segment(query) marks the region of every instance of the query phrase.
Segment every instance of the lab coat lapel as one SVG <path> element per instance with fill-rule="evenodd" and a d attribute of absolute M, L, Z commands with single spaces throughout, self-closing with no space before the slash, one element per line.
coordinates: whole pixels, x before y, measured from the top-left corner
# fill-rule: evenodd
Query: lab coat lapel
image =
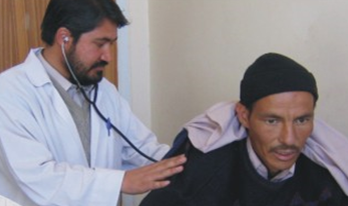
<path fill-rule="evenodd" d="M 64 101 L 58 92 L 53 85 L 45 69 L 42 65 L 40 61 L 37 57 L 35 53 L 40 51 L 40 49 L 32 49 L 29 54 L 26 60 L 24 61 L 28 64 L 28 68 L 26 71 L 27 76 L 34 86 L 38 87 L 42 87 L 46 84 L 50 84 L 48 86 L 43 89 L 45 89 L 45 93 L 49 95 L 51 99 L 52 104 L 53 107 L 59 115 L 67 124 L 72 125 L 76 125 L 75 124 L 73 120 L 71 115 Z M 78 132 L 75 126 L 75 128 L 72 130 L 74 134 L 72 135 L 78 135 Z"/>
<path fill-rule="evenodd" d="M 99 145 L 100 138 L 104 138 L 100 136 L 103 123 L 100 122 L 102 121 L 96 112 L 92 105 L 90 106 L 91 130 L 91 167 L 96 166 L 98 148 L 100 144 Z M 98 90 L 97 95 L 98 95 L 95 104 L 96 104 L 98 108 L 100 108 L 101 100 L 103 97 L 103 92 L 102 90 Z M 91 96 L 93 100 L 96 91 L 95 88 L 92 92 Z M 99 150 L 99 152 L 102 152 L 104 150 Z"/>
<path fill-rule="evenodd" d="M 41 49 L 34 49 L 30 51 L 30 53 L 25 61 L 28 65 L 28 69 L 26 71 L 28 78 L 34 86 L 38 87 L 42 87 L 45 95 L 48 95 L 50 100 L 47 100 L 52 104 L 43 105 L 45 111 L 54 110 L 53 114 L 58 114 L 55 119 L 54 122 L 58 134 L 62 133 L 62 138 L 70 137 L 70 140 L 75 142 L 71 144 L 71 142 L 64 146 L 64 150 L 66 150 L 66 153 L 60 153 L 63 154 L 69 154 L 69 157 L 62 157 L 62 159 L 69 159 L 69 162 L 79 163 L 88 166 L 87 160 L 84 154 L 84 150 L 82 145 L 76 125 L 64 101 L 57 90 L 53 85 L 45 69 L 42 65 L 40 61 L 37 57 L 35 53 Z M 65 131 L 69 131 L 69 134 L 63 134 L 60 128 L 64 127 Z"/>

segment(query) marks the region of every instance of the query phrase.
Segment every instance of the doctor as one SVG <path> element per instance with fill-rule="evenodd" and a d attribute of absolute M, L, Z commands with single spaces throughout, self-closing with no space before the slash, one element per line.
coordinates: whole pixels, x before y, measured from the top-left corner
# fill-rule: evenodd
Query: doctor
<path fill-rule="evenodd" d="M 160 160 L 168 150 L 168 146 L 159 144 L 156 138 L 132 113 L 127 103 L 119 94 L 116 88 L 103 77 L 104 68 L 111 59 L 110 48 L 117 39 L 117 29 L 129 24 L 113 0 L 51 0 L 41 26 L 42 30 L 41 36 L 47 47 L 31 50 L 23 63 L 3 72 L 0 77 L 0 194 L 26 206 L 43 205 L 84 205 L 113 206 L 118 204 L 120 193 L 137 194 L 164 187 L 171 183 L 166 178 L 182 171 L 182 164 L 187 160 L 183 155 L 155 163 L 142 156 L 125 141 L 118 132 L 112 129 L 111 123 L 122 132 L 139 150 L 156 160 Z M 98 114 L 98 110 L 106 118 L 105 122 Z M 83 95 L 82 91 L 88 96 L 88 101 Z"/>

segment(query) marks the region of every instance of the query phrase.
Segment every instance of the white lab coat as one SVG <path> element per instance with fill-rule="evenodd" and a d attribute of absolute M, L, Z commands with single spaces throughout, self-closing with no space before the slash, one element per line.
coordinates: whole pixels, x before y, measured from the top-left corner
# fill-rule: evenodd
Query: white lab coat
<path fill-rule="evenodd" d="M 77 205 L 86 206 L 90 205 L 97 206 L 116 206 L 124 173 L 125 166 L 140 166 L 150 163 L 138 154 L 115 132 L 111 131 L 110 136 L 105 124 L 91 107 L 91 167 L 88 166 L 84 151 L 77 129 L 70 113 L 65 103 L 53 85 L 35 53 L 38 49 L 31 51 L 24 63 L 19 65 L 4 72 L 0 75 L 0 194 L 5 196 L 25 206 L 38 205 L 56 205 L 73 206 Z M 104 78 L 99 85 L 97 104 L 103 114 L 107 117 L 143 152 L 156 159 L 161 159 L 169 149 L 167 145 L 159 145 L 155 136 L 134 116 L 125 100 L 121 97 L 114 86 Z"/>
<path fill-rule="evenodd" d="M 0 206 L 20 206 L 20 205 L 14 202 L 9 199 L 2 196 L 0 196 Z"/>

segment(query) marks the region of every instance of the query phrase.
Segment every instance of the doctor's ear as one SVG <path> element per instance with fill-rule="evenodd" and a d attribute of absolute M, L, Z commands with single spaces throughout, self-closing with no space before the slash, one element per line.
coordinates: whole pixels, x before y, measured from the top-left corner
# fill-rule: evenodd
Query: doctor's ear
<path fill-rule="evenodd" d="M 64 27 L 62 27 L 58 29 L 55 36 L 55 40 L 58 44 L 62 45 L 62 44 L 66 45 L 64 44 L 69 44 L 69 43 L 71 40 L 71 35 L 70 31 L 66 28 Z"/>
<path fill-rule="evenodd" d="M 239 121 L 244 127 L 248 129 L 249 127 L 249 121 L 250 111 L 245 107 L 247 106 L 245 106 L 239 102 L 238 102 L 235 107 L 235 111 Z"/>

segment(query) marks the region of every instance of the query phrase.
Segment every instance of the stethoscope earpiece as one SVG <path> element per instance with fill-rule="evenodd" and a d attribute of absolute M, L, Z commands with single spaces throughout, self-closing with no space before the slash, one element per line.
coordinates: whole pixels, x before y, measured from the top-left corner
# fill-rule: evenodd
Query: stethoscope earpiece
<path fill-rule="evenodd" d="M 69 37 L 65 36 L 63 39 L 63 42 L 66 43 L 69 41 Z"/>

